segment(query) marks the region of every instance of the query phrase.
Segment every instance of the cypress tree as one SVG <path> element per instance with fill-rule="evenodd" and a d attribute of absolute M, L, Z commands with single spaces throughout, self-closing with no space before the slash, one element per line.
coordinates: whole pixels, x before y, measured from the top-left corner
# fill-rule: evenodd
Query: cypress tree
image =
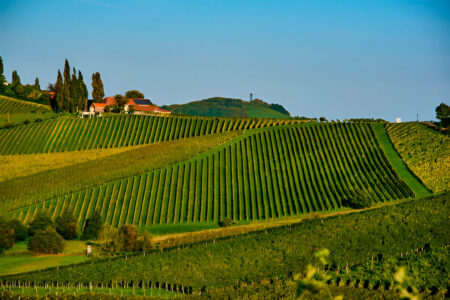
<path fill-rule="evenodd" d="M 68 61 L 66 58 L 65 63 L 64 69 L 63 76 L 64 74 L 63 91 L 63 109 L 66 111 L 73 112 L 73 100 L 71 96 L 71 83 L 70 66 Z"/>
<path fill-rule="evenodd" d="M 101 102 L 104 97 L 104 89 L 102 81 L 99 72 L 97 72 L 92 75 L 92 85 L 93 89 L 92 93 L 93 101 L 98 103 Z"/>
<path fill-rule="evenodd" d="M 18 75 L 16 70 L 15 69 L 12 73 L 12 88 L 13 92 L 17 95 L 19 95 L 21 91 L 21 84 L 19 75 Z"/>
<path fill-rule="evenodd" d="M 6 80 L 3 74 L 4 70 L 2 57 L 0 55 L 0 91 L 2 94 L 5 90 L 6 89 L 5 84 Z"/>
<path fill-rule="evenodd" d="M 80 105 L 80 96 L 78 79 L 77 77 L 75 68 L 73 66 L 73 72 L 71 81 L 70 92 L 71 97 L 72 101 L 72 108 L 76 111 L 82 109 Z"/>
<path fill-rule="evenodd" d="M 35 86 L 36 89 L 40 90 L 40 85 L 39 80 L 36 76 L 34 87 Z"/>
<path fill-rule="evenodd" d="M 52 106 L 55 112 L 60 112 L 63 110 L 64 98 L 64 85 L 62 77 L 60 70 L 58 70 L 57 80 L 55 86 L 55 96 L 53 97 Z"/>
<path fill-rule="evenodd" d="M 81 72 L 82 71 L 78 71 L 78 80 L 80 91 L 80 99 L 82 106 L 79 107 L 81 107 L 83 111 L 87 109 L 88 93 L 87 87 L 85 83 L 84 84 L 83 76 Z"/>

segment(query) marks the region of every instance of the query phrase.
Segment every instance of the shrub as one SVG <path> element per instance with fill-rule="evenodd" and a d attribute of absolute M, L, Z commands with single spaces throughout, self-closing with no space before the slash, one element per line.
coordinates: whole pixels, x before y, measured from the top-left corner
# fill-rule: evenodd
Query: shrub
<path fill-rule="evenodd" d="M 328 121 L 325 117 L 321 117 L 319 118 L 320 122 L 328 122 Z"/>
<path fill-rule="evenodd" d="M 26 227 L 18 220 L 15 219 L 8 222 L 8 227 L 12 228 L 14 231 L 14 237 L 15 241 L 24 241 L 28 236 L 28 232 Z"/>
<path fill-rule="evenodd" d="M 232 219 L 228 218 L 224 218 L 223 220 L 219 221 L 219 226 L 224 227 L 228 227 L 232 225 L 233 223 Z"/>
<path fill-rule="evenodd" d="M 36 123 L 41 122 L 44 120 L 42 118 L 37 118 L 34 120 Z"/>
<path fill-rule="evenodd" d="M 138 238 L 135 243 L 134 250 L 135 251 L 144 252 L 144 253 L 152 249 L 153 249 L 152 237 L 151 236 L 148 232 L 143 232 Z"/>
<path fill-rule="evenodd" d="M 50 254 L 56 254 L 62 252 L 64 248 L 64 242 L 63 238 L 59 235 L 53 227 L 49 226 L 43 230 L 36 230 L 34 234 L 31 238 L 27 247 L 30 251 L 35 253 Z"/>
<path fill-rule="evenodd" d="M 35 217 L 29 225 L 29 232 L 30 236 L 34 235 L 34 233 L 38 230 L 43 230 L 47 228 L 49 226 L 53 227 L 53 223 L 49 215 L 44 212 L 41 212 Z"/>
<path fill-rule="evenodd" d="M 14 244 L 14 229 L 10 227 L 2 217 L 0 217 L 0 255 L 5 250 L 10 249 Z"/>
<path fill-rule="evenodd" d="M 104 225 L 106 226 L 103 226 L 98 238 L 101 242 L 102 248 L 102 250 L 107 252 L 112 253 L 116 252 L 120 250 L 119 235 L 118 229 L 113 227 L 109 225 Z"/>
<path fill-rule="evenodd" d="M 101 232 L 103 224 L 100 214 L 96 211 L 94 211 L 94 213 L 87 219 L 86 224 L 83 231 L 82 239 L 85 240 L 96 239 L 99 237 L 99 233 Z"/>
<path fill-rule="evenodd" d="M 137 230 L 135 226 L 131 225 L 125 225 L 119 228 L 119 237 L 120 245 L 122 250 L 128 252 L 134 251 L 134 247 L 137 239 Z"/>
<path fill-rule="evenodd" d="M 77 237 L 78 233 L 77 232 L 76 220 L 74 217 L 71 212 L 66 210 L 63 214 L 58 217 L 57 218 L 55 223 L 56 229 L 56 230 L 63 238 L 67 240 L 71 240 Z"/>
<path fill-rule="evenodd" d="M 23 125 L 24 123 L 25 125 L 30 123 L 31 121 L 27 119 L 23 121 Z"/>
<path fill-rule="evenodd" d="M 7 128 L 6 129 L 14 127 L 14 124 L 10 122 L 6 123 L 3 125 L 3 128 Z"/>

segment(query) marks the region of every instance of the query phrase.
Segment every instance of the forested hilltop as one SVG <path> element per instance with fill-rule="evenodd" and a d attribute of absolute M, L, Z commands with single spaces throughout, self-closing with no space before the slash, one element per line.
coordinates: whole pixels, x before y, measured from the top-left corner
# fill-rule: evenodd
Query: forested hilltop
<path fill-rule="evenodd" d="M 185 115 L 219 117 L 244 117 L 267 118 L 289 118 L 290 114 L 281 104 L 270 104 L 258 99 L 251 101 L 246 101 L 239 99 L 216 97 L 191 102 L 184 104 L 177 104 L 162 106 L 163 109 L 171 110 L 171 112 Z"/>

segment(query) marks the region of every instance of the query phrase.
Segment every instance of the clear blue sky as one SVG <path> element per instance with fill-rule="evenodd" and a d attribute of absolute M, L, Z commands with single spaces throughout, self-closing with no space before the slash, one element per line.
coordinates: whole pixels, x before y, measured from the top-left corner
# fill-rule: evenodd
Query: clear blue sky
<path fill-rule="evenodd" d="M 55 81 L 58 68 L 63 68 L 65 58 L 84 74 L 86 82 L 90 89 L 92 72 L 101 72 L 107 96 L 133 89 L 139 89 L 159 105 L 186 102 L 216 96 L 247 99 L 250 92 L 259 98 L 284 105 L 294 115 L 345 119 L 349 117 L 379 117 L 392 120 L 396 117 L 414 121 L 418 112 L 420 119 L 434 119 L 434 107 L 444 100 L 449 103 L 450 87 L 450 1 L 403 1 L 399 0 L 349 1 L 180 0 L 113 1 L 99 0 L 59 1 L 18 1 L 0 0 L 0 55 L 4 59 L 6 77 L 10 80 L 12 71 L 16 69 L 24 82 L 33 82 L 35 77 L 39 77 L 42 86 Z"/>

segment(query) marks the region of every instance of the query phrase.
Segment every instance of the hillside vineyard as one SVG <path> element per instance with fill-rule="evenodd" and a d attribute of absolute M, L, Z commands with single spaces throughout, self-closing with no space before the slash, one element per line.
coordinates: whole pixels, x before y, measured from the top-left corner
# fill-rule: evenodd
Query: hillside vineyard
<path fill-rule="evenodd" d="M 4 96 L 0 96 L 0 114 L 11 113 L 17 113 L 38 112 L 42 113 L 49 112 L 51 108 L 40 104 L 35 104 L 35 103 L 18 100 L 8 97 Z"/>
<path fill-rule="evenodd" d="M 375 203 L 415 196 L 392 168 L 377 141 L 370 124 L 337 124 L 333 125 L 307 124 L 260 129 L 249 132 L 221 146 L 190 160 L 143 174 L 115 181 L 46 201 L 39 204 L 12 212 L 12 216 L 28 223 L 38 211 L 48 210 L 55 219 L 65 208 L 70 208 L 78 218 L 78 225 L 81 229 L 87 217 L 95 210 L 99 211 L 105 222 L 117 227 L 126 224 L 134 224 L 141 229 L 155 224 L 167 224 L 189 222 L 216 222 L 226 217 L 236 220 L 257 220 L 283 217 L 313 212 L 334 210 L 342 207 L 342 199 L 354 197 L 356 189 L 367 192 Z"/>
<path fill-rule="evenodd" d="M 26 126 L 21 126 L 11 129 L 0 130 L 0 154 L 15 154 L 61 152 L 66 151 L 107 148 L 132 146 L 167 141 L 177 139 L 224 132 L 234 130 L 242 130 L 300 123 L 300 120 L 275 119 L 223 118 L 166 117 L 135 115 L 119 116 L 85 119 L 61 118 L 55 120 L 51 120 Z"/>

